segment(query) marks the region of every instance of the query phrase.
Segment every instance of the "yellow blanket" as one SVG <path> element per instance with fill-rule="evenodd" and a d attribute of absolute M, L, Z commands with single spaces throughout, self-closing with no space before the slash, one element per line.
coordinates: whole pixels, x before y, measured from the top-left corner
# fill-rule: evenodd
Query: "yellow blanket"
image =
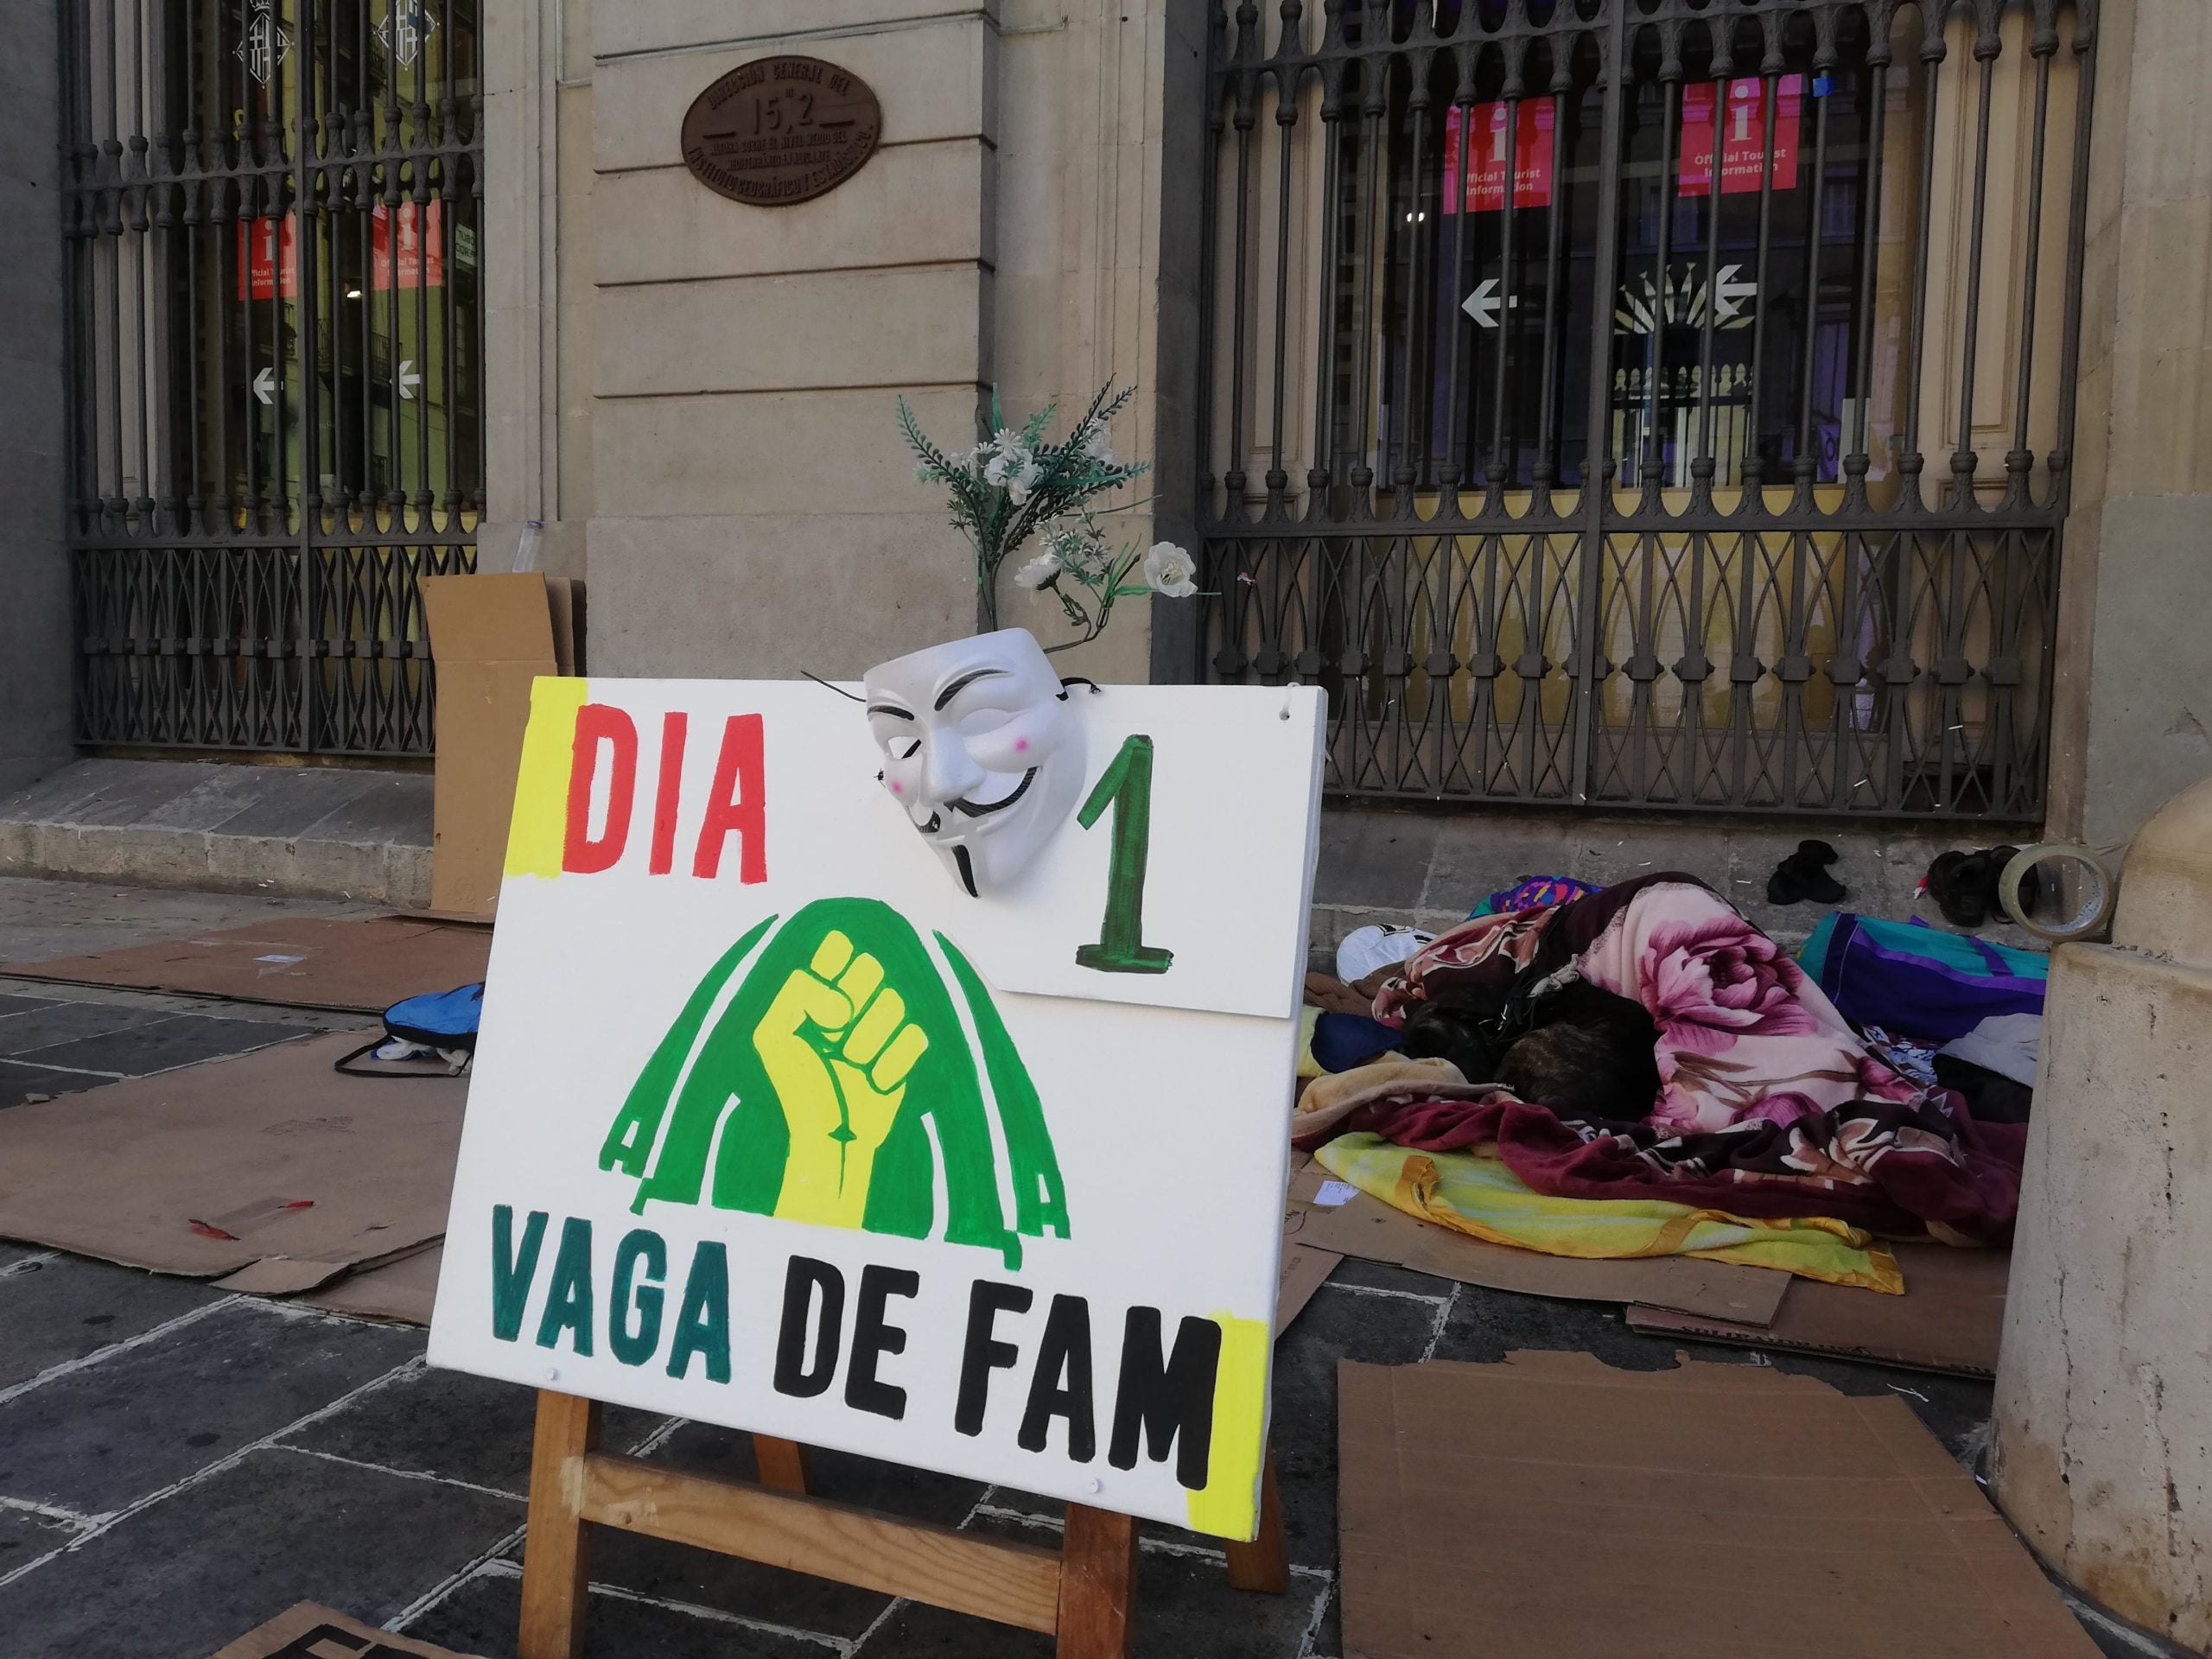
<path fill-rule="evenodd" d="M 1486 1241 L 1564 1256 L 1604 1259 L 1683 1255 L 1783 1270 L 1813 1279 L 1896 1294 L 1904 1292 L 1902 1274 L 1891 1252 L 1872 1235 L 1833 1218 L 1754 1219 L 1653 1199 L 1581 1199 L 1547 1197 L 1533 1192 L 1499 1160 L 1465 1154 L 1420 1152 L 1398 1146 L 1371 1134 L 1350 1134 L 1330 1141 L 1316 1152 L 1316 1161 L 1343 1179 L 1408 1213 Z"/>

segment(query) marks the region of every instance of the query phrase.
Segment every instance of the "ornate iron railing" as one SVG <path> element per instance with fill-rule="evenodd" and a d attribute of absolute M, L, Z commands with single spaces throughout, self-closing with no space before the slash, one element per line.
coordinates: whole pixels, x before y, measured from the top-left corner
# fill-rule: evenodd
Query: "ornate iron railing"
<path fill-rule="evenodd" d="M 431 752 L 433 673 L 416 584 L 421 575 L 470 569 L 483 496 L 480 0 L 64 0 L 63 141 L 71 385 L 69 524 L 78 632 L 78 736 L 92 745 L 422 756 Z"/>
<path fill-rule="evenodd" d="M 1205 671 L 1219 679 L 1315 680 L 1331 692 L 1330 787 L 1351 796 L 1900 817 L 2037 818 L 2044 807 L 2060 539 L 2069 493 L 2095 27 L 2094 0 L 1291 0 L 1266 10 L 1247 0 L 1213 10 L 1200 426 Z"/>

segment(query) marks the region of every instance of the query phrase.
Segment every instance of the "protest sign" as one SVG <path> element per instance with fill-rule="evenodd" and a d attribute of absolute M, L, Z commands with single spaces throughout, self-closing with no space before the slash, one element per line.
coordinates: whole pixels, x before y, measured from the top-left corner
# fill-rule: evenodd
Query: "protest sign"
<path fill-rule="evenodd" d="M 865 710 L 818 683 L 539 679 L 534 690 L 429 1352 L 435 1364 L 1014 1486 L 1240 1540 L 1252 1537 L 1262 1464 L 1290 1103 L 1317 818 L 1324 698 L 1316 688 L 1122 687 L 1020 692 L 1015 673 L 985 664 L 938 683 L 871 676 Z"/>

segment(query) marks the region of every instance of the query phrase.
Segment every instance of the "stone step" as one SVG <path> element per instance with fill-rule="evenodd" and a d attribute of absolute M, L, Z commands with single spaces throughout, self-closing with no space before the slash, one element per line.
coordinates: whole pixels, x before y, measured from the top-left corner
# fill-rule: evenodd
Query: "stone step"
<path fill-rule="evenodd" d="M 144 886 L 260 893 L 417 908 L 429 904 L 434 781 L 428 772 L 182 761 L 81 760 L 0 800 L 0 874 L 104 879 Z M 1655 869 L 1684 869 L 1716 887 L 1781 943 L 1795 946 L 1827 912 L 1816 903 L 1776 908 L 1765 903 L 1764 880 L 1777 861 L 1808 835 L 1829 840 L 1843 856 L 1833 872 L 1852 893 L 1845 906 L 1868 914 L 1943 923 L 1931 901 L 1915 903 L 1911 890 L 1936 851 L 2005 839 L 2001 830 L 1967 826 L 1832 825 L 1609 817 L 1551 818 L 1488 808 L 1440 814 L 1333 804 L 1325 811 L 1311 938 L 1317 960 L 1330 957 L 1342 935 L 1369 922 L 1408 923 L 1434 931 L 1452 925 L 1486 893 L 1533 874 L 1569 874 L 1603 886 Z M 2033 947 L 2017 927 L 1985 929 L 1986 938 Z"/>
<path fill-rule="evenodd" d="M 1311 944 L 1316 961 L 1333 956 L 1334 944 L 1352 930 L 1369 924 L 1409 925 L 1436 932 L 1454 925 L 1484 898 L 1534 875 L 1565 875 L 1604 887 L 1658 871 L 1684 871 L 1715 888 L 1778 943 L 1794 950 L 1833 909 L 1896 920 L 1919 918 L 1951 931 L 1933 899 L 1915 898 L 1915 888 L 1936 855 L 1948 849 L 2031 842 L 2042 837 L 2031 825 L 1872 823 L 1672 818 L 1620 814 L 1549 817 L 1497 807 L 1440 811 L 1333 804 L 1324 810 Z M 1834 906 L 1807 901 L 1783 907 L 1768 903 L 1765 887 L 1777 862 L 1805 839 L 1826 840 L 1840 855 L 1829 872 L 1848 891 L 1847 899 Z M 2034 950 L 2044 948 L 2037 938 L 2007 922 L 1978 931 L 1992 942 Z"/>
<path fill-rule="evenodd" d="M 236 764 L 213 761 L 86 759 L 0 798 L 0 874 L 112 880 L 141 886 L 340 899 L 407 909 L 428 905 L 432 841 L 432 777 L 426 772 Z"/>

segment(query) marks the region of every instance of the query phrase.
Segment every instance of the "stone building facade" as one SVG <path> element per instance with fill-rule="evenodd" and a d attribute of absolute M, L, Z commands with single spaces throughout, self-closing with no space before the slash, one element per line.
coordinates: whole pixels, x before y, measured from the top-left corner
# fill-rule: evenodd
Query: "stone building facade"
<path fill-rule="evenodd" d="M 1016 410 L 1134 382 L 1116 444 L 1158 467 L 1118 534 L 1201 549 L 1213 600 L 1136 607 L 1070 666 L 1097 677 L 1323 677 L 1345 722 L 1332 783 L 1346 804 L 1479 808 L 1545 823 L 1705 821 L 1795 834 L 1794 820 L 2116 841 L 2212 762 L 2212 658 L 2196 637 L 2212 592 L 2212 492 L 2195 416 L 2206 394 L 2212 125 L 2200 92 L 2212 21 L 2192 0 L 1796 0 L 1787 8 L 1357 0 L 1267 7 L 1195 0 L 143 0 L 117 9 L 74 5 L 10 60 L 0 183 L 20 227 L 0 260 L 11 317 L 0 488 L 0 784 L 83 753 L 420 761 L 429 686 L 408 584 L 425 569 L 508 569 L 531 520 L 543 569 L 588 577 L 595 672 L 838 676 L 971 624 L 971 563 L 892 425 L 902 394 L 931 432 L 964 434 L 988 387 Z M 881 145 L 849 182 L 798 206 L 753 208 L 713 194 L 684 168 L 677 135 L 690 100 L 731 67 L 780 53 L 830 60 L 880 99 Z M 1516 112 L 1513 187 L 1481 170 L 1476 127 Z M 1948 488 L 1996 518 L 1968 530 L 1942 518 Z M 1765 119 L 1722 133 L 1716 99 L 1744 97 Z M 1058 608 L 1011 609 L 1049 634 Z"/>

